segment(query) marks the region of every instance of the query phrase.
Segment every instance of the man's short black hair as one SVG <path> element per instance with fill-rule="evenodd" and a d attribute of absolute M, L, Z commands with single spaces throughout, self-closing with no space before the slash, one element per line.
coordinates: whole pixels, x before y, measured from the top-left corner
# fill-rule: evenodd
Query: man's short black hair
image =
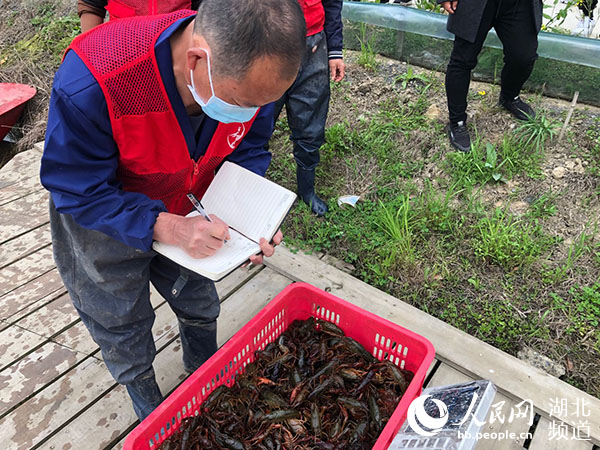
<path fill-rule="evenodd" d="M 213 70 L 220 75 L 241 79 L 256 59 L 267 56 L 279 58 L 282 62 L 280 77 L 291 78 L 295 76 L 302 59 L 305 43 L 306 26 L 302 10 L 297 0 L 203 0 L 198 10 L 194 31 L 204 37 L 210 46 L 213 57 Z"/>

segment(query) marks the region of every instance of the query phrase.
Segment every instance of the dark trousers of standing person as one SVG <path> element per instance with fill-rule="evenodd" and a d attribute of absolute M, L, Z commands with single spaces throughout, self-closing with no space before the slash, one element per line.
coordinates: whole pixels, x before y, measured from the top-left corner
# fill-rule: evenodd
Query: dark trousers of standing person
<path fill-rule="evenodd" d="M 532 72 L 537 55 L 537 31 L 534 26 L 533 11 L 529 0 L 488 0 L 483 15 L 476 38 L 473 43 L 459 37 L 455 37 L 454 44 L 446 74 L 446 89 L 450 123 L 456 123 L 460 121 L 466 122 L 467 95 L 469 88 L 471 72 L 476 65 L 478 56 L 490 29 L 494 28 L 503 45 L 504 59 L 504 65 L 501 75 L 501 99 L 508 100 L 517 97 L 523 85 Z"/>
<path fill-rule="evenodd" d="M 217 351 L 216 332 L 216 320 L 220 311 L 219 299 L 213 282 L 181 267 L 153 251 L 145 252 L 128 246 L 102 233 L 79 226 L 70 215 L 59 214 L 50 201 L 50 218 L 54 257 L 59 271 L 76 309 L 92 337 L 101 349 L 103 360 L 114 379 L 125 386 L 132 400 L 134 410 L 140 421 L 150 414 L 163 400 L 152 365 L 157 351 L 151 331 L 155 316 L 149 297 L 149 281 L 167 301 L 177 317 L 182 345 L 185 371 L 192 372 Z"/>
<path fill-rule="evenodd" d="M 314 187 L 315 171 L 320 159 L 319 150 L 325 139 L 325 125 L 328 111 L 330 94 L 328 54 L 325 32 L 306 37 L 306 47 L 302 65 L 294 83 L 276 104 L 275 111 L 275 120 L 279 115 L 285 104 L 288 123 L 291 131 L 293 144 L 293 152 L 297 165 L 297 172 L 298 194 L 306 202 L 310 204 L 310 196 L 314 194 Z"/>

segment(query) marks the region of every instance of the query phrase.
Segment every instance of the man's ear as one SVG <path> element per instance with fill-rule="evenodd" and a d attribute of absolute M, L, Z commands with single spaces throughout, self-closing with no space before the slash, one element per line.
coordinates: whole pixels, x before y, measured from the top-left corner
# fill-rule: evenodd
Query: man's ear
<path fill-rule="evenodd" d="M 186 62 L 188 71 L 195 69 L 197 64 L 201 61 L 206 61 L 206 53 L 199 47 L 192 47 L 187 50 L 186 55 Z"/>

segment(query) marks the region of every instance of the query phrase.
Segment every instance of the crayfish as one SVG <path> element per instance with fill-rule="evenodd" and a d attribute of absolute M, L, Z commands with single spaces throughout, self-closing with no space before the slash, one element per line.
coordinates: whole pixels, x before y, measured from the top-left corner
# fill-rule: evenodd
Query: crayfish
<path fill-rule="evenodd" d="M 244 373 L 238 375 L 232 387 L 220 386 L 203 402 L 195 416 L 184 418 L 178 431 L 162 443 L 159 450 L 212 449 L 257 449 L 264 450 L 287 449 L 368 449 L 372 447 L 410 383 L 414 375 L 386 360 L 378 360 L 356 341 L 346 336 L 340 328 L 329 322 L 310 318 L 305 321 L 295 321 L 275 340 L 254 354 L 254 361 L 246 366 Z"/>

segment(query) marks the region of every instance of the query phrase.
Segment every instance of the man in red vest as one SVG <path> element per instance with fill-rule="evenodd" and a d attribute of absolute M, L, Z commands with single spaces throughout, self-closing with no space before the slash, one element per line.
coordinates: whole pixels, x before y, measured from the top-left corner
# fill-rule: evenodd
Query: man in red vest
<path fill-rule="evenodd" d="M 42 184 L 51 192 L 50 215 L 54 256 L 60 273 L 80 317 L 100 347 L 105 363 L 116 381 L 126 386 L 138 418 L 144 419 L 162 400 L 152 365 L 156 351 L 151 330 L 155 315 L 149 300 L 149 281 L 170 304 L 178 319 L 185 369 L 191 373 L 216 351 L 216 320 L 220 309 L 214 283 L 151 251 L 152 240 L 177 245 L 196 258 L 215 254 L 228 236 L 228 227 L 215 217 L 212 224 L 201 217 L 183 217 L 192 209 L 185 195 L 190 192 L 201 198 L 222 161 L 232 161 L 263 176 L 271 159 L 264 146 L 272 134 L 274 103 L 295 80 L 304 48 L 305 24 L 297 0 L 204 0 L 197 13 L 187 10 L 161 15 L 123 19 L 103 24 L 73 40 L 54 79 L 41 172 Z M 275 248 L 263 238 L 261 247 L 263 255 L 271 257 Z M 276 245 L 282 238 L 280 231 L 272 240 Z M 263 257 L 256 255 L 250 260 L 260 264 Z"/>
<path fill-rule="evenodd" d="M 327 205 L 315 194 L 315 171 L 320 159 L 319 150 L 325 139 L 325 125 L 327 117 L 330 95 L 329 77 L 335 81 L 340 81 L 344 78 L 345 70 L 342 51 L 343 47 L 342 23 L 341 18 L 342 0 L 299 0 L 306 20 L 307 34 L 303 62 L 295 83 L 276 104 L 276 119 L 285 103 L 288 123 L 292 134 L 293 151 L 297 166 L 297 192 L 300 198 L 311 207 L 312 212 L 321 217 L 327 212 Z"/>
<path fill-rule="evenodd" d="M 94 27 L 103 23 L 108 10 L 111 19 L 117 19 L 142 15 L 149 15 L 162 14 L 184 9 L 190 9 L 197 10 L 201 0 L 93 0 L 78 0 L 77 5 L 77 9 L 80 19 L 82 32 L 86 32 Z"/>

